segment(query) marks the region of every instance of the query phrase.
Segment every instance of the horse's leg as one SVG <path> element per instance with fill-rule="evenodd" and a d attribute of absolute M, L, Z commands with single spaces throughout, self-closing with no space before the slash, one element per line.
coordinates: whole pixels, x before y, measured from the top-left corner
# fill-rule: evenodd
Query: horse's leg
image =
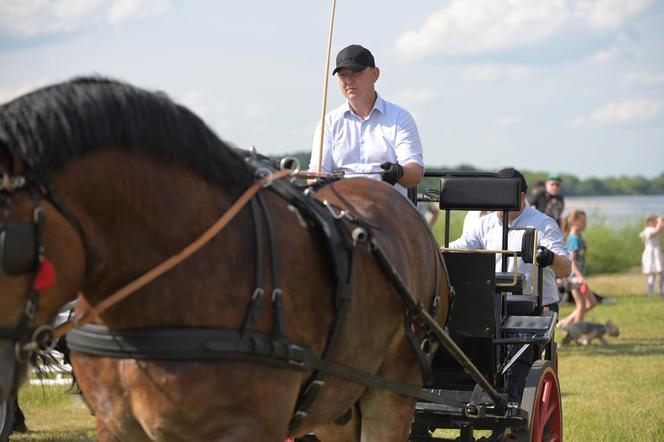
<path fill-rule="evenodd" d="M 315 434 L 318 440 L 322 442 L 359 442 L 361 433 L 361 417 L 359 411 L 359 404 L 358 404 L 350 409 L 350 419 L 339 419 L 332 423 L 316 428 Z M 301 439 L 296 439 L 297 441 Z"/>
<path fill-rule="evenodd" d="M 190 441 L 211 441 L 224 442 L 247 441 L 284 442 L 288 424 L 301 382 L 302 374 L 294 370 L 273 368 L 258 364 L 233 362 L 215 363 L 189 363 L 142 361 L 128 361 L 121 374 L 121 380 L 135 417 L 152 440 L 161 442 Z"/>
<path fill-rule="evenodd" d="M 407 440 L 411 425 L 415 403 L 415 400 L 384 390 L 370 389 L 361 400 L 362 419 L 361 424 L 361 442 L 403 442 Z"/>
<path fill-rule="evenodd" d="M 360 400 L 361 426 L 361 442 L 403 442 L 407 440 L 411 425 L 416 400 L 384 389 L 369 388 Z M 402 330 L 391 347 L 378 375 L 385 378 L 410 385 L 420 385 L 421 377 L 418 364 L 415 360 L 412 349 Z"/>
<path fill-rule="evenodd" d="M 76 379 L 87 402 L 94 412 L 96 417 L 96 428 L 100 442 L 137 442 L 150 440 L 139 424 L 134 418 L 127 396 L 121 385 L 118 368 L 121 361 L 105 358 L 93 357 L 72 353 L 72 362 Z"/>

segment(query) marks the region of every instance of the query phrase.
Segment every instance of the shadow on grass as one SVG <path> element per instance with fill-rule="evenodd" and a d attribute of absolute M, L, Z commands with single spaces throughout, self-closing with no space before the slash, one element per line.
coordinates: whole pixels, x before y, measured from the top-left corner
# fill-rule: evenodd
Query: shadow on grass
<path fill-rule="evenodd" d="M 95 442 L 98 440 L 95 435 L 94 431 L 87 429 L 82 429 L 78 430 L 67 430 L 59 431 L 55 430 L 41 431 L 29 431 L 28 433 L 12 435 L 9 440 L 11 442 L 89 442 Z"/>
<path fill-rule="evenodd" d="M 607 345 L 593 344 L 586 346 L 581 346 L 571 345 L 563 347 L 560 351 L 571 355 L 576 355 L 583 354 L 589 356 L 618 356 L 622 355 L 639 356 L 659 356 L 664 355 L 664 343 L 661 338 L 645 338 L 641 339 L 631 340 L 628 342 L 611 342 Z"/>

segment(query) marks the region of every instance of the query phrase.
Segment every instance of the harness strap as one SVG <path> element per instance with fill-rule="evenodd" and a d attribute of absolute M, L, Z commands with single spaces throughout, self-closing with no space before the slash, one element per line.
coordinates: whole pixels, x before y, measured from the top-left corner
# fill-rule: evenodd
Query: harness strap
<path fill-rule="evenodd" d="M 256 263 L 255 288 L 251 298 L 249 310 L 245 319 L 243 330 L 248 331 L 254 329 L 255 323 L 259 316 L 264 294 L 264 290 L 262 281 L 263 271 L 263 258 L 262 254 L 263 248 L 263 235 L 259 223 L 259 214 L 256 200 L 252 199 L 250 205 L 254 230 Z"/>
<path fill-rule="evenodd" d="M 240 331 L 219 329 L 156 329 L 117 331 L 111 331 L 102 326 L 90 324 L 73 330 L 67 334 L 67 343 L 70 350 L 85 354 L 125 359 L 173 361 L 230 361 L 255 362 L 281 368 L 292 369 L 304 372 L 314 370 L 352 382 L 372 387 L 389 390 L 396 393 L 435 403 L 447 403 L 442 397 L 421 388 L 393 381 L 350 367 L 316 357 L 309 346 L 297 343 L 286 339 L 255 333 L 244 334 Z"/>
<path fill-rule="evenodd" d="M 283 182 L 275 182 L 271 189 L 281 196 L 299 210 L 319 228 L 325 241 L 330 259 L 333 280 L 335 284 L 335 319 L 328 336 L 322 356 L 323 361 L 327 360 L 338 345 L 339 338 L 343 330 L 352 297 L 355 269 L 355 246 L 351 241 L 347 226 L 340 220 L 334 218 L 326 207 L 318 200 L 310 196 L 306 196 L 302 192 Z M 298 427 L 313 402 L 325 384 L 321 379 L 321 371 L 315 370 L 306 382 L 301 390 L 289 427 L 291 432 Z M 275 314 L 274 323 L 278 324 L 279 319 L 278 315 L 282 310 L 277 303 L 274 309 Z M 280 289 L 274 297 L 274 302 L 279 303 L 282 296 Z"/>
<path fill-rule="evenodd" d="M 404 282 L 396 270 L 392 265 L 380 246 L 375 240 L 371 240 L 369 248 L 371 253 L 392 283 L 396 291 L 408 309 L 413 315 L 417 317 L 425 331 L 436 338 L 457 361 L 463 367 L 464 371 L 474 379 L 494 402 L 499 409 L 503 409 L 506 404 L 506 395 L 499 393 L 483 375 L 468 357 L 463 352 L 454 341 L 426 310 L 418 299 L 413 296 Z"/>
<path fill-rule="evenodd" d="M 264 185 L 276 182 L 280 179 L 291 174 L 291 170 L 281 170 L 266 178 L 266 182 L 258 181 L 252 184 L 228 210 L 207 230 L 196 240 L 187 246 L 183 250 L 144 274 L 109 296 L 95 306 L 87 310 L 70 321 L 65 322 L 54 330 L 54 337 L 61 337 L 74 327 L 87 324 L 97 315 L 101 314 L 109 308 L 126 298 L 141 288 L 179 264 L 196 252 L 219 233 L 240 211 L 249 201 Z"/>
<path fill-rule="evenodd" d="M 420 371 L 422 375 L 424 385 L 430 385 L 433 380 L 433 373 L 431 367 L 431 355 L 423 350 L 418 338 L 415 333 L 414 328 L 413 318 L 409 311 L 404 316 L 404 328 L 406 336 L 417 358 L 418 363 L 420 367 Z"/>
<path fill-rule="evenodd" d="M 280 268 L 278 255 L 276 234 L 272 218 L 266 203 L 262 195 L 258 194 L 256 197 L 261 208 L 265 222 L 267 230 L 270 253 L 270 258 L 272 273 L 272 295 L 271 299 L 273 306 L 273 333 L 275 337 L 283 336 L 285 325 L 285 315 L 283 307 L 283 292 L 280 283 Z"/>

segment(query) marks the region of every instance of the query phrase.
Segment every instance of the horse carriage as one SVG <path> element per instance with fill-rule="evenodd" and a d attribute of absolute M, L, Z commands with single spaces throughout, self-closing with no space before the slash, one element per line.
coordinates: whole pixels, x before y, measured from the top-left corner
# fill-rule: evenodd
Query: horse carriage
<path fill-rule="evenodd" d="M 521 234 L 521 250 L 510 251 L 507 246 L 509 233 L 507 211 L 520 209 L 519 180 L 482 173 L 426 172 L 428 176 L 440 179 L 440 190 L 423 192 L 425 201 L 436 201 L 445 213 L 445 244 L 442 250 L 454 296 L 450 307 L 447 331 L 461 352 L 456 354 L 457 348 L 441 348 L 434 357 L 425 390 L 438 395 L 440 400 L 435 402 L 421 401 L 416 404 L 415 417 L 409 441 L 414 442 L 453 440 L 467 441 L 480 440 L 504 440 L 535 441 L 562 441 L 562 414 L 560 390 L 557 375 L 556 345 L 554 335 L 557 313 L 542 308 L 542 268 L 534 264 L 529 285 L 525 274 L 514 271 L 507 272 L 508 259 L 519 259 L 533 264 L 538 245 L 538 231 L 529 227 L 513 234 Z M 448 248 L 450 216 L 452 210 L 503 211 L 503 250 L 464 250 Z M 432 435 L 436 429 L 455 429 L 459 436 L 453 439 Z M 502 256 L 500 273 L 495 271 L 497 254 Z M 416 202 L 418 193 L 413 191 L 409 196 Z M 484 436 L 477 436 L 473 430 L 484 430 Z"/>
<path fill-rule="evenodd" d="M 96 415 L 99 441 L 188 440 L 245 441 L 278 440 L 314 431 L 321 441 L 432 441 L 437 428 L 457 428 L 463 440 L 473 440 L 473 430 L 488 428 L 496 440 L 510 432 L 520 440 L 561 440 L 562 430 L 553 336 L 556 314 L 542 311 L 541 289 L 525 287 L 523 275 L 494 273 L 496 251 L 441 252 L 426 222 L 413 205 L 385 183 L 361 178 L 328 180 L 305 190 L 293 184 L 298 172 L 277 167 L 259 155 L 234 149 L 222 142 L 194 114 L 163 96 L 108 79 L 82 78 L 40 90 L 0 107 L 0 229 L 1 285 L 5 307 L 0 315 L 0 401 L 14 393 L 26 375 L 28 362 L 66 333 L 74 371 L 82 392 Z M 514 210 L 518 201 L 518 182 L 510 177 L 441 175 L 440 201 L 443 209 Z M 516 399 L 508 394 L 515 387 L 510 370 L 531 354 L 523 393 Z M 51 323 L 60 306 L 79 296 L 74 318 L 54 330 Z M 537 231 L 523 233 L 523 248 L 511 255 L 532 263 L 537 245 Z"/>

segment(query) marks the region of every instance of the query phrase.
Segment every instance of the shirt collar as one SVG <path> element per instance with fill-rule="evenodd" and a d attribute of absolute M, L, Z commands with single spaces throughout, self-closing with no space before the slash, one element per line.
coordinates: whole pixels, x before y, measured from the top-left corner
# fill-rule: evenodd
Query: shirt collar
<path fill-rule="evenodd" d="M 527 205 L 526 204 L 522 211 L 510 224 L 511 228 L 512 227 L 518 226 L 519 222 L 524 218 L 528 216 L 526 212 L 528 212 L 531 207 Z M 498 220 L 498 224 L 502 226 L 503 212 L 501 211 L 498 211 L 494 212 L 494 216 L 496 216 Z"/>
<path fill-rule="evenodd" d="M 385 106 L 385 102 L 380 95 L 376 91 L 376 99 L 372 108 L 369 114 L 369 119 L 374 111 L 378 111 L 381 115 L 384 114 Z M 348 113 L 353 114 L 351 115 L 356 115 L 352 110 L 349 102 L 346 100 L 345 106 L 344 115 L 348 115 Z"/>

